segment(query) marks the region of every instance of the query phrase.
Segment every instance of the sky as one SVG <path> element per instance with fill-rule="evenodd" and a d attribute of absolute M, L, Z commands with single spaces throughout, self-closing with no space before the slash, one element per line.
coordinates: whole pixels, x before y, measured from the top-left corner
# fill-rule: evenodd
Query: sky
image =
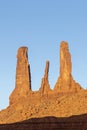
<path fill-rule="evenodd" d="M 80 85 L 86 89 L 87 87 L 87 32 L 87 0 L 12 0 L 0 0 L 0 110 L 5 109 L 9 104 L 9 97 L 15 87 L 16 64 L 17 61 L 16 56 L 18 48 L 22 46 L 27 46 L 28 48 L 28 57 L 31 68 L 32 85 L 32 89 L 34 90 L 38 90 L 39 89 L 41 84 L 41 80 L 44 74 L 44 72 L 46 60 L 50 60 L 49 82 L 52 89 L 53 88 L 58 78 L 59 74 L 59 69 L 60 65 L 59 60 L 59 52 L 60 42 L 63 41 L 67 41 L 69 44 L 69 48 L 72 58 L 72 73 L 73 77 L 76 81 L 80 83 Z"/>

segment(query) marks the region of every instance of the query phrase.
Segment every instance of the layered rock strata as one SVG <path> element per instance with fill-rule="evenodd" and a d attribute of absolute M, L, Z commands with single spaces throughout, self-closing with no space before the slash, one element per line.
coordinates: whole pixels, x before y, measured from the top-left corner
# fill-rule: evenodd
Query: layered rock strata
<path fill-rule="evenodd" d="M 26 47 L 22 47 L 18 49 L 17 57 L 17 61 L 16 74 L 16 81 L 15 88 L 10 97 L 10 104 L 12 104 L 18 100 L 18 99 L 22 97 L 26 97 L 29 93 L 31 90 L 31 77 L 30 68 L 30 64 L 28 62 L 28 48 Z"/>
<path fill-rule="evenodd" d="M 61 41 L 60 48 L 60 75 L 54 88 L 54 90 L 56 90 L 58 92 L 62 92 L 63 93 L 68 92 L 66 93 L 73 92 L 79 92 L 77 91 L 81 90 L 81 86 L 77 83 L 76 83 L 74 79 L 73 81 L 72 72 L 72 68 L 71 55 L 69 51 L 68 43 L 63 41 L 62 43 Z"/>

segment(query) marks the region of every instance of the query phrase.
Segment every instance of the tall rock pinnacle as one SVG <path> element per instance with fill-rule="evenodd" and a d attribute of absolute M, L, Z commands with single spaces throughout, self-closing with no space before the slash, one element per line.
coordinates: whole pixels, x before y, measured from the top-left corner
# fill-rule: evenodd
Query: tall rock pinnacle
<path fill-rule="evenodd" d="M 54 90 L 58 91 L 59 92 L 76 92 L 80 90 L 81 89 L 80 85 L 73 80 L 72 73 L 72 66 L 71 57 L 68 46 L 68 43 L 63 41 L 62 43 L 61 41 L 60 48 L 60 75 L 56 84 L 54 88 Z"/>
<path fill-rule="evenodd" d="M 62 42 L 60 46 L 60 76 L 63 78 L 65 78 L 63 79 L 67 81 L 71 74 L 72 69 L 71 56 L 69 52 L 68 45 L 68 43 L 64 42 Z"/>
<path fill-rule="evenodd" d="M 15 88 L 10 97 L 10 104 L 14 103 L 15 97 L 16 99 L 16 100 L 20 98 L 21 97 L 26 97 L 31 90 L 31 80 L 30 65 L 28 63 L 28 48 L 26 47 L 22 47 L 18 49 L 17 57 L 17 61 L 16 74 L 16 81 Z"/>
<path fill-rule="evenodd" d="M 42 79 L 40 90 L 40 91 L 42 94 L 46 94 L 50 91 L 50 87 L 48 79 L 49 67 L 49 61 L 47 61 L 46 64 L 44 76 Z"/>

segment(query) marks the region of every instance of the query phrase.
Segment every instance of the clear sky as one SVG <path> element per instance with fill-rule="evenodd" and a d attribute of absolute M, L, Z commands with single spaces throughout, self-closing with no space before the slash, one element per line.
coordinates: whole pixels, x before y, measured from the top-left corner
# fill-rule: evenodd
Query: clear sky
<path fill-rule="evenodd" d="M 27 46 L 29 50 L 29 62 L 31 66 L 32 82 L 32 89 L 34 90 L 38 90 L 40 86 L 41 82 L 41 78 L 43 77 L 46 59 L 50 61 L 49 83 L 50 81 L 51 88 L 53 88 L 58 78 L 59 74 L 59 50 L 60 42 L 64 40 L 68 42 L 69 44 L 69 48 L 72 55 L 72 59 L 73 67 L 72 73 L 75 80 L 81 84 L 84 88 L 87 88 L 87 33 L 87 0 L 0 0 L 0 109 L 6 108 L 8 106 L 9 100 L 9 96 L 13 90 L 15 86 L 16 63 L 16 59 L 17 49 L 21 46 Z"/>

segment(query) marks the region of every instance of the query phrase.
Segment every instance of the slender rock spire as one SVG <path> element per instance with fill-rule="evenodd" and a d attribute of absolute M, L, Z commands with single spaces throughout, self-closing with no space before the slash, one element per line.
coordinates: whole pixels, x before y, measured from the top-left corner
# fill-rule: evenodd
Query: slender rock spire
<path fill-rule="evenodd" d="M 48 79 L 49 71 L 49 61 L 46 61 L 46 64 L 44 76 L 42 79 L 40 90 L 40 91 L 42 94 L 46 94 L 50 91 L 50 87 Z"/>
<path fill-rule="evenodd" d="M 61 93 L 66 92 L 76 92 L 80 90 L 81 89 L 80 85 L 73 80 L 72 73 L 72 68 L 71 55 L 69 51 L 68 43 L 63 41 L 62 43 L 61 41 L 60 48 L 60 75 L 56 84 L 54 88 L 54 90 L 55 90 L 59 92 L 63 92 Z"/>
<path fill-rule="evenodd" d="M 18 99 L 21 97 L 26 97 L 31 90 L 31 77 L 30 68 L 30 64 L 28 62 L 28 48 L 26 47 L 22 47 L 18 49 L 17 57 L 17 61 L 16 74 L 16 79 L 15 88 L 10 97 L 10 102 L 11 104 L 15 102 L 14 101 L 15 98 Z"/>
<path fill-rule="evenodd" d="M 49 70 L 49 61 L 46 61 L 46 65 L 45 70 L 44 78 L 48 80 Z"/>

